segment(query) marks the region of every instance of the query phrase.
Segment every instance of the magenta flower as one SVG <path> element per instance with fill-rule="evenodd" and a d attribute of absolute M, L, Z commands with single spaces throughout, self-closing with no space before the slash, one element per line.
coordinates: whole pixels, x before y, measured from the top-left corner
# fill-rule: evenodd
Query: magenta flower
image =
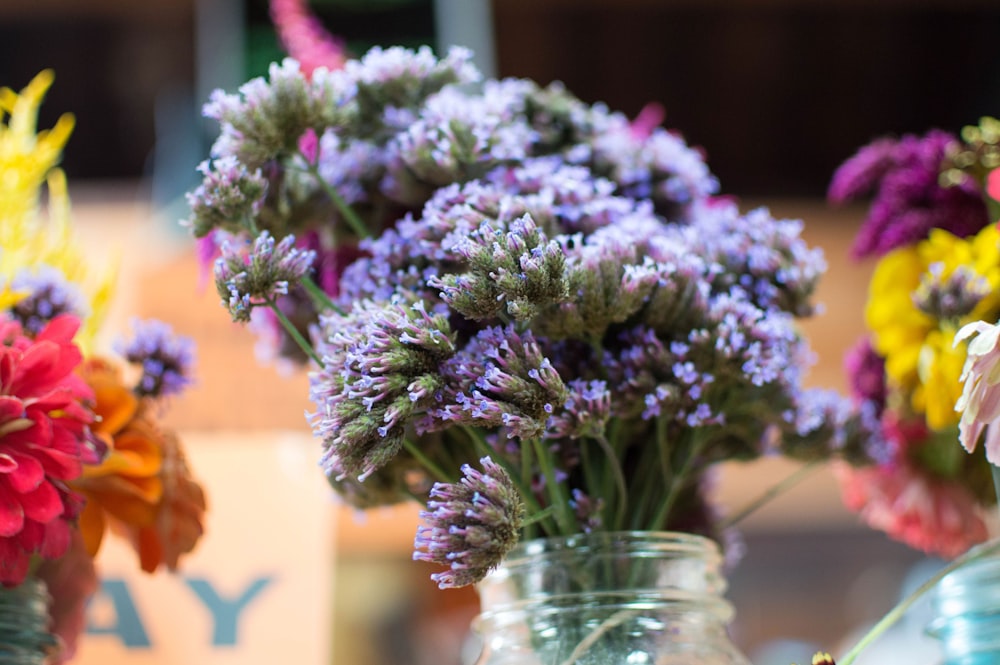
<path fill-rule="evenodd" d="M 955 345 L 975 335 L 968 345 L 967 359 L 960 378 L 964 383 L 963 392 L 955 406 L 955 410 L 962 413 L 959 425 L 959 439 L 964 448 L 970 452 L 974 451 L 981 437 L 985 433 L 984 444 L 988 460 L 995 465 L 1000 465 L 1000 429 L 993 427 L 1000 415 L 1000 336 L 1000 324 L 987 324 L 981 320 L 964 326 L 955 336 Z"/>
<path fill-rule="evenodd" d="M 895 248 L 912 244 L 926 237 L 932 228 L 941 228 L 961 237 L 974 234 L 989 222 L 979 185 L 971 178 L 952 186 L 943 186 L 938 179 L 949 148 L 957 144 L 957 138 L 945 132 L 936 129 L 923 136 L 906 135 L 898 140 L 881 139 L 863 147 L 837 169 L 828 190 L 828 200 L 837 204 L 857 200 L 869 194 L 873 197 L 867 218 L 856 237 L 851 251 L 855 258 L 883 255 Z"/>

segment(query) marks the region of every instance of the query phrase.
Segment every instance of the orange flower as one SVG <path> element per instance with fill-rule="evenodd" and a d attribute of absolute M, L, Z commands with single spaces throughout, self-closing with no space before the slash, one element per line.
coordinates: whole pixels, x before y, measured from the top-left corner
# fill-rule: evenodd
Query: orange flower
<path fill-rule="evenodd" d="M 95 556 L 105 533 L 111 522 L 142 527 L 153 524 L 164 489 L 160 475 L 162 466 L 162 435 L 147 408 L 122 381 L 121 373 L 107 361 L 92 357 L 81 366 L 80 373 L 95 393 L 94 411 L 98 418 L 92 427 L 95 434 L 107 447 L 107 455 L 100 465 L 86 466 L 81 477 L 72 483 L 72 487 L 88 499 L 80 518 L 80 526 L 88 552 Z"/>
<path fill-rule="evenodd" d="M 108 454 L 100 465 L 85 468 L 82 478 L 72 486 L 89 500 L 80 517 L 80 526 L 89 551 L 96 555 L 104 534 L 109 528 L 129 541 L 138 553 L 142 570 L 152 573 L 162 564 L 175 571 L 180 557 L 192 550 L 202 535 L 206 500 L 201 486 L 193 479 L 179 441 L 174 433 L 160 427 L 154 416 L 152 399 L 137 397 L 134 391 L 124 383 L 121 371 L 106 360 L 92 357 L 82 366 L 81 373 L 96 395 L 95 412 L 100 420 L 93 427 L 95 434 L 108 446 Z"/>
<path fill-rule="evenodd" d="M 177 570 L 180 555 L 190 553 L 204 532 L 203 519 L 206 508 L 205 495 L 201 487 L 192 477 L 179 441 L 173 433 L 167 432 L 162 441 L 163 462 L 161 468 L 163 492 L 153 525 L 128 530 L 139 553 L 141 566 L 144 571 L 153 572 L 162 562 L 171 571 Z"/>

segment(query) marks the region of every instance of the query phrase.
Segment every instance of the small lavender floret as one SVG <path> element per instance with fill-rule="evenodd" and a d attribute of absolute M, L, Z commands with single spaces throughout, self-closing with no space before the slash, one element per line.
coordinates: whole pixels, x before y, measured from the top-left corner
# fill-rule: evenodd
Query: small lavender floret
<path fill-rule="evenodd" d="M 60 314 L 69 313 L 82 318 L 88 313 L 85 296 L 75 284 L 69 281 L 61 271 L 49 266 L 23 269 L 13 277 L 10 287 L 13 291 L 27 294 L 10 309 L 10 313 L 24 328 L 30 335 L 36 335 L 45 327 L 47 323 Z"/>
<path fill-rule="evenodd" d="M 204 116 L 217 120 L 221 127 L 220 135 L 212 146 L 211 155 L 216 158 L 231 156 L 236 158 L 251 171 L 261 168 L 273 160 L 298 153 L 300 139 L 311 129 L 319 134 L 334 120 L 329 116 L 332 107 L 323 87 L 312 84 L 294 59 L 286 59 L 280 63 L 271 63 L 267 77 L 254 78 L 241 86 L 237 94 L 228 94 L 220 90 L 214 91 L 203 110 Z"/>
<path fill-rule="evenodd" d="M 574 439 L 584 437 L 600 437 L 604 435 L 606 425 L 611 415 L 612 395 L 604 381 L 596 380 L 588 381 L 581 379 L 575 379 L 567 384 L 568 396 L 561 410 L 551 419 L 547 436 L 554 439 L 567 438 Z"/>
<path fill-rule="evenodd" d="M 335 477 L 353 476 L 362 480 L 390 461 L 402 446 L 407 427 L 438 401 L 443 382 L 440 365 L 455 353 L 455 340 L 445 316 L 427 312 L 422 302 L 399 297 L 390 302 L 361 301 L 346 315 L 332 314 L 322 319 L 315 346 L 325 365 L 310 374 L 310 398 L 317 407 L 310 419 L 315 434 L 323 440 L 325 450 L 322 463 L 328 475 Z"/>
<path fill-rule="evenodd" d="M 217 228 L 233 233 L 244 231 L 250 226 L 249 222 L 255 219 L 261 208 L 267 191 L 267 183 L 259 169 L 251 172 L 233 156 L 229 155 L 211 161 L 207 160 L 198 165 L 198 172 L 202 174 L 202 183 L 192 192 L 187 193 L 186 199 L 191 209 L 191 216 L 182 223 L 190 228 L 195 237 L 203 238 Z"/>
<path fill-rule="evenodd" d="M 940 321 L 957 320 L 971 313 L 983 298 L 990 294 L 991 288 L 987 279 L 968 266 L 959 265 L 945 278 L 944 273 L 945 265 L 935 261 L 921 277 L 920 284 L 912 295 L 913 302 L 922 311 Z"/>
<path fill-rule="evenodd" d="M 419 527 L 415 540 L 413 559 L 447 566 L 448 570 L 430 575 L 441 589 L 468 586 L 481 580 L 498 565 L 517 543 L 524 516 L 524 506 L 518 490 L 505 470 L 488 457 L 480 459 L 481 472 L 467 464 L 462 466 L 463 479 L 456 483 L 436 483 L 431 490 L 427 509 L 419 514 L 426 524 Z"/>
<path fill-rule="evenodd" d="M 131 363 L 138 365 L 142 372 L 133 390 L 140 396 L 159 397 L 178 394 L 192 382 L 191 372 L 194 362 L 195 343 L 192 338 L 175 334 L 171 326 L 159 320 L 143 320 L 134 319 L 132 323 L 133 334 L 131 338 L 118 340 L 114 349 Z"/>
<path fill-rule="evenodd" d="M 805 461 L 828 458 L 835 455 L 854 465 L 880 464 L 888 462 L 891 456 L 889 443 L 884 435 L 878 415 L 878 405 L 871 401 L 855 403 L 832 390 L 810 389 L 801 392 L 790 416 L 778 436 L 778 448 L 784 455 Z"/>
<path fill-rule="evenodd" d="M 509 105 L 487 96 L 472 96 L 455 87 L 449 87 L 428 98 L 418 117 L 388 143 L 387 149 L 391 155 L 387 176 L 380 189 L 392 199 L 405 203 L 421 202 L 428 197 L 420 193 L 427 185 L 437 187 L 482 176 L 497 164 L 514 163 L 527 157 L 527 149 L 533 138 L 532 130 L 515 115 Z M 416 197 L 409 193 L 415 187 Z M 496 83 L 488 89 L 498 89 Z"/>
<path fill-rule="evenodd" d="M 468 272 L 435 277 L 428 281 L 430 285 L 441 290 L 441 299 L 465 317 L 476 320 L 490 320 L 504 313 L 519 321 L 529 320 L 548 305 L 564 300 L 568 294 L 564 252 L 556 242 L 548 240 L 528 215 L 512 222 L 506 231 L 485 223 L 457 243 L 454 252 L 468 263 Z"/>
<path fill-rule="evenodd" d="M 809 316 L 816 310 L 810 299 L 826 267 L 822 251 L 818 248 L 809 248 L 801 236 L 802 222 L 797 220 L 776 220 L 763 207 L 741 215 L 734 205 L 716 204 L 711 206 L 701 206 L 691 224 L 679 230 L 689 251 L 718 266 L 712 280 L 713 291 L 724 292 L 738 286 L 761 308 L 787 311 L 799 317 Z"/>
<path fill-rule="evenodd" d="M 225 307 L 229 310 L 234 321 L 245 322 L 250 321 L 250 312 L 258 305 L 275 303 L 278 297 L 289 293 L 290 287 L 299 283 L 310 270 L 315 259 L 315 251 L 295 248 L 295 238 L 289 234 L 276 244 L 269 232 L 263 230 L 253 243 L 248 254 L 244 254 L 244 249 L 229 242 L 222 244 L 222 254 L 215 262 L 215 278 L 217 290 Z"/>
<path fill-rule="evenodd" d="M 602 525 L 602 519 L 601 514 L 604 508 L 604 501 L 601 497 L 593 498 L 583 491 L 579 489 L 573 489 L 571 493 L 572 498 L 569 500 L 569 504 L 573 511 L 581 530 L 585 533 L 590 533 L 600 529 Z"/>
<path fill-rule="evenodd" d="M 422 430 L 433 431 L 455 425 L 467 425 L 486 428 L 500 428 L 509 438 L 530 439 L 543 436 L 553 414 L 565 404 L 569 392 L 561 377 L 543 352 L 539 343 L 530 330 L 519 334 L 512 326 L 487 328 L 479 332 L 456 354 L 441 366 L 444 383 L 440 403 L 421 424 Z"/>

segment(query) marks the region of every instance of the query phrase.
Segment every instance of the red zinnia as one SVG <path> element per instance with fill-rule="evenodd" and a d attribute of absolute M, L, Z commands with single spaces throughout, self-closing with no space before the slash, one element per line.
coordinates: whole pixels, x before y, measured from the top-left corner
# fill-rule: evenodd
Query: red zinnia
<path fill-rule="evenodd" d="M 53 319 L 34 339 L 26 336 L 18 322 L 0 320 L 0 583 L 11 587 L 24 580 L 32 554 L 51 559 L 64 554 L 70 542 L 72 521 L 80 510 L 81 500 L 66 487 L 66 482 L 79 476 L 87 446 L 88 425 L 94 417 L 83 403 L 93 398 L 92 392 L 74 371 L 83 358 L 73 339 L 81 323 L 76 317 L 65 315 Z"/>

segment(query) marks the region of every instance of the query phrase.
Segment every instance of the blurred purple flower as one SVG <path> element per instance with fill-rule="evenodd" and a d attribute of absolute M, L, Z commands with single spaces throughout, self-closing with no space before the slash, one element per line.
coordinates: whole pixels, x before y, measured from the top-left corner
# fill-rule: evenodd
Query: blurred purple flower
<path fill-rule="evenodd" d="M 853 257 L 881 256 L 895 248 L 912 244 L 927 237 L 931 229 L 940 228 L 960 237 L 971 236 L 990 222 L 979 185 L 970 177 L 956 185 L 943 186 L 939 179 L 948 149 L 957 144 L 957 139 L 945 131 L 933 130 L 924 136 L 904 135 L 900 140 L 880 139 L 862 148 L 836 170 L 827 193 L 830 202 L 840 204 L 874 194 L 868 216 L 856 237 L 851 251 Z"/>

